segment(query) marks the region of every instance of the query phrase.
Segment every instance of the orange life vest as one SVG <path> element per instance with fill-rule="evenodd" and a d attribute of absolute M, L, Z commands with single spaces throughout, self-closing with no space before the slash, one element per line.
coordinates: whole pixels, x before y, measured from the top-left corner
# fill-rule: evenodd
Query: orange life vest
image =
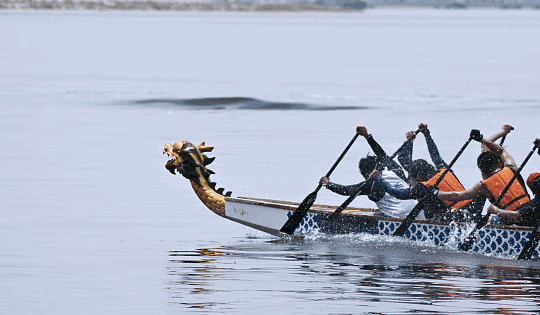
<path fill-rule="evenodd" d="M 497 206 L 506 210 L 513 210 L 530 201 L 530 199 L 526 190 L 520 182 L 518 178 L 516 178 Z M 492 203 L 496 201 L 511 179 L 514 175 L 514 171 L 508 167 L 504 167 L 503 169 L 497 172 L 487 179 L 482 181 L 482 185 L 490 192 L 491 196 L 490 198 Z"/>
<path fill-rule="evenodd" d="M 463 186 L 453 173 L 449 170 L 437 187 L 441 191 L 446 192 L 461 191 L 465 190 Z M 473 200 L 465 200 L 457 202 L 448 201 L 444 200 L 442 201 L 449 207 L 453 209 L 457 209 L 461 208 Z M 445 170 L 446 169 L 439 169 L 438 173 L 431 178 L 427 181 L 422 183 L 429 187 L 434 186 L 436 182 Z"/>

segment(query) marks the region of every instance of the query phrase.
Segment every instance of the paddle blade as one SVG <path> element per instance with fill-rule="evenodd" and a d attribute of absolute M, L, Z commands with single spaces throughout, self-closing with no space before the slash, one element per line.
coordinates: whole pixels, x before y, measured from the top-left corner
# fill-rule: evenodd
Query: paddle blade
<path fill-rule="evenodd" d="M 534 230 L 532 231 L 528 241 L 520 253 L 518 257 L 518 260 L 529 260 L 532 256 L 540 240 L 539 226 L 536 226 Z"/>
<path fill-rule="evenodd" d="M 468 251 L 471 247 L 473 243 L 474 242 L 476 237 L 475 237 L 474 233 L 471 233 L 467 238 L 459 247 L 460 250 L 463 251 Z"/>
<path fill-rule="evenodd" d="M 419 202 L 402 222 L 395 231 L 394 230 L 393 236 L 398 236 L 402 237 L 406 232 L 414 221 L 422 209 L 421 202 Z"/>
<path fill-rule="evenodd" d="M 489 221 L 490 213 L 488 213 L 482 217 L 473 230 L 467 237 L 465 241 L 458 248 L 462 251 L 467 251 L 470 249 L 474 242 L 476 238 L 476 232 L 483 228 Z"/>
<path fill-rule="evenodd" d="M 288 220 L 279 231 L 292 235 L 301 222 L 304 217 L 313 204 L 317 196 L 317 189 L 311 193 L 306 197 Z"/>

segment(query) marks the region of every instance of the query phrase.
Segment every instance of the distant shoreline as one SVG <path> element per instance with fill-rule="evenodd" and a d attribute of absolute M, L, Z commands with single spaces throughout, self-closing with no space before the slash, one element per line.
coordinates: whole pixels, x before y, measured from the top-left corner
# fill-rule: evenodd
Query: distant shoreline
<path fill-rule="evenodd" d="M 179 0 L 76 0 L 0 0 L 0 11 L 72 11 L 111 12 L 115 11 L 170 12 L 361 12 L 365 9 L 381 8 L 436 9 L 532 9 L 540 9 L 540 5 L 527 5 L 519 4 L 505 5 L 502 1 L 499 5 L 479 6 L 472 6 L 468 7 L 458 2 L 451 2 L 444 6 L 433 6 L 428 5 L 418 6 L 402 3 L 391 5 L 376 5 L 359 0 L 343 0 L 337 4 L 325 4 L 325 0 L 318 0 L 314 3 L 299 2 L 277 3 L 251 2 L 239 1 Z"/>
<path fill-rule="evenodd" d="M 114 11 L 156 11 L 199 12 L 352 12 L 361 10 L 348 8 L 338 5 L 323 5 L 311 3 L 301 3 L 297 2 L 285 3 L 232 2 L 228 1 L 213 2 L 201 0 L 196 2 L 160 0 L 156 1 L 117 1 L 104 1 L 100 0 L 92 1 L 82 0 L 78 1 L 62 0 L 42 1 L 30 0 L 24 1 L 0 0 L 0 11 L 7 10 L 27 11 L 32 10 L 48 10 L 57 11 L 61 10 L 70 11 L 103 11 L 107 12 Z"/>

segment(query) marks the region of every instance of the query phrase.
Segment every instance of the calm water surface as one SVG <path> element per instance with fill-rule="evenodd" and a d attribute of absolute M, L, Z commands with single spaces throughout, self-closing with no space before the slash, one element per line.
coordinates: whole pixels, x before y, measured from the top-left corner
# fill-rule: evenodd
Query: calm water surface
<path fill-rule="evenodd" d="M 405 132 L 427 122 L 445 160 L 450 161 L 474 127 L 489 135 L 508 122 L 517 128 L 507 138 L 507 148 L 520 164 L 540 134 L 537 120 L 540 113 L 540 43 L 535 40 L 540 30 L 540 12 L 530 10 L 510 11 L 488 10 L 371 10 L 356 14 L 265 14 L 0 12 L 0 114 L 0 239 L 0 313 L 5 314 L 271 314 L 289 312 L 308 314 L 536 314 L 540 309 L 540 264 L 471 254 L 428 244 L 414 244 L 398 239 L 365 235 L 326 236 L 313 234 L 303 239 L 280 240 L 218 217 L 202 206 L 183 177 L 170 175 L 163 167 L 167 158 L 161 155 L 164 143 L 186 140 L 215 146 L 212 179 L 235 195 L 299 201 L 312 191 L 353 135 L 356 125 L 365 125 L 390 153 L 403 142 Z M 359 181 L 356 161 L 370 150 L 360 138 L 331 177 L 334 181 L 347 184 Z M 453 168 L 467 187 L 481 179 L 473 162 L 480 148 L 471 144 Z M 341 204 L 343 198 L 321 190 L 317 203 Z M 523 173 L 540 170 L 540 158 L 535 154 Z M 424 143 L 417 140 L 414 157 L 428 157 Z M 357 198 L 355 206 L 374 206 L 369 200 Z M 240 103 L 206 98 L 242 98 Z"/>

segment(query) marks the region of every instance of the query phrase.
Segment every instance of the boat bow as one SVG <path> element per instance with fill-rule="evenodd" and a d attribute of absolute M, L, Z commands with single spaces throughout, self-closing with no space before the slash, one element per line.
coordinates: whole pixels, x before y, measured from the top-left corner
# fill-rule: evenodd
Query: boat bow
<path fill-rule="evenodd" d="M 189 180 L 193 189 L 198 197 L 203 203 L 208 208 L 213 212 L 221 216 L 225 216 L 225 196 L 232 196 L 230 191 L 224 193 L 224 188 L 216 189 L 216 183 L 210 180 L 210 175 L 215 173 L 206 167 L 213 162 L 215 158 L 206 156 L 204 152 L 212 152 L 213 146 L 206 146 L 204 141 L 200 145 L 195 145 L 187 141 L 180 141 L 173 144 L 169 143 L 165 145 L 163 153 L 171 157 L 167 162 L 165 166 L 173 175 L 179 173 Z"/>

